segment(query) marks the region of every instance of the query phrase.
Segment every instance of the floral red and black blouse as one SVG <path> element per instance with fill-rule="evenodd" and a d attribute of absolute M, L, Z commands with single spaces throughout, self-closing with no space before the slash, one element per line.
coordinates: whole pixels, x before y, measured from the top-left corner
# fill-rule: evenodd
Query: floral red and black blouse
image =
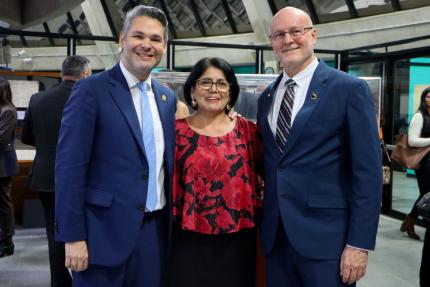
<path fill-rule="evenodd" d="M 176 120 L 176 136 L 173 201 L 173 213 L 175 222 L 179 224 L 183 230 L 188 230 L 206 234 L 217 234 L 237 232 L 241 229 L 255 227 L 254 210 L 258 185 L 257 177 L 261 169 L 261 146 L 260 137 L 256 124 L 244 119 L 237 119 L 234 129 L 225 135 L 216 137 L 212 137 L 199 134 L 190 128 L 186 119 Z"/>

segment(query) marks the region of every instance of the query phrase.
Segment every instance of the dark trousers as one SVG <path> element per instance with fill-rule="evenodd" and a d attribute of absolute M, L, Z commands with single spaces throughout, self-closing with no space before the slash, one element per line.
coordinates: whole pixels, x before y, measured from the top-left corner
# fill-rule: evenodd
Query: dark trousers
<path fill-rule="evenodd" d="M 168 214 L 165 207 L 164 210 L 146 214 L 139 233 L 137 241 L 131 254 L 124 264 L 118 266 L 110 267 L 90 264 L 87 270 L 80 272 L 73 272 L 73 287 L 94 287 L 98 286 L 109 287 L 135 287 L 139 286 L 146 287 L 159 287 L 164 286 L 165 269 L 167 240 Z M 91 258 L 91 249 L 89 252 Z"/>
<path fill-rule="evenodd" d="M 11 177 L 2 177 L 0 180 L 0 227 L 1 231 L 0 236 L 0 244 L 2 241 L 8 243 L 12 241 L 12 237 L 14 232 L 14 215 L 13 208 L 10 191 L 10 187 Z"/>
<path fill-rule="evenodd" d="M 68 287 L 72 286 L 72 282 L 71 277 L 65 265 L 65 254 L 64 243 L 55 240 L 55 192 L 40 192 L 40 199 L 43 207 L 45 220 L 46 232 L 48 240 L 49 257 L 51 280 L 51 287 Z"/>
<path fill-rule="evenodd" d="M 304 257 L 296 251 L 290 242 L 282 225 L 282 220 L 279 218 L 279 225 L 275 242 L 273 249 L 265 258 L 266 282 L 266 287 L 331 287 L 356 286 L 356 284 L 349 285 L 342 283 L 340 275 L 340 258 L 337 260 L 316 260 Z"/>
<path fill-rule="evenodd" d="M 422 287 L 426 287 L 430 286 L 430 272 L 429 274 L 430 268 L 430 222 L 425 222 L 427 223 L 427 227 L 424 240 L 422 256 L 421 260 L 420 275 L 420 286 Z"/>
<path fill-rule="evenodd" d="M 409 215 L 413 218 L 417 219 L 418 217 L 416 205 L 418 201 L 422 198 L 424 194 L 430 191 L 430 154 L 428 154 L 421 160 L 420 164 L 420 168 L 416 170 L 415 171 L 416 176 L 419 189 L 419 196 L 413 206 Z"/>

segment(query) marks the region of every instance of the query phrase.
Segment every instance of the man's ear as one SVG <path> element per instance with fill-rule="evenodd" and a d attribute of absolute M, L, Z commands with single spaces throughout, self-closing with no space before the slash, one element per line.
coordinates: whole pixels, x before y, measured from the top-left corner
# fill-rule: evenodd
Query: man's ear
<path fill-rule="evenodd" d="M 125 38 L 125 36 L 122 30 L 120 33 L 119 42 L 121 51 L 122 50 L 123 50 Z"/>

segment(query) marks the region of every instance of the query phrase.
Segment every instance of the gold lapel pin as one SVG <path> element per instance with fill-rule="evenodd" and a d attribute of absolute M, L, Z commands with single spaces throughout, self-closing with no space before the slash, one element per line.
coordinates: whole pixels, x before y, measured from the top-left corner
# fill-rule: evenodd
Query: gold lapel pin
<path fill-rule="evenodd" d="M 167 101 L 167 96 L 164 94 L 161 95 L 161 100 L 165 102 Z"/>
<path fill-rule="evenodd" d="M 318 99 L 318 95 L 317 92 L 312 92 L 311 97 L 310 97 L 312 101 L 316 101 Z"/>

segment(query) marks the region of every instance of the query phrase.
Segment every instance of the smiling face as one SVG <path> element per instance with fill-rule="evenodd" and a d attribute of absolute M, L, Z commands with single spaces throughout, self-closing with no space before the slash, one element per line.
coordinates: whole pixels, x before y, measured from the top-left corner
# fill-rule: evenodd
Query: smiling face
<path fill-rule="evenodd" d="M 272 47 L 278 59 L 282 64 L 285 72 L 291 77 L 303 70 L 313 61 L 314 57 L 313 47 L 316 42 L 317 34 L 315 29 L 309 29 L 301 36 L 294 39 L 287 33 L 283 39 L 271 41 Z M 303 29 L 308 27 L 312 27 L 312 23 L 308 15 L 299 9 L 288 7 L 279 11 L 274 17 L 272 22 L 270 31 L 271 35 L 278 33 L 287 32 L 296 29 Z"/>
<path fill-rule="evenodd" d="M 159 64 L 166 50 L 166 44 L 164 36 L 164 28 L 160 22 L 156 19 L 145 16 L 139 16 L 134 19 L 126 35 L 122 31 L 120 35 L 120 45 L 122 49 L 121 60 L 126 69 L 141 81 L 146 80 L 152 69 Z"/>
<path fill-rule="evenodd" d="M 220 85 L 228 82 L 222 70 L 216 68 L 211 65 L 199 78 L 194 86 L 191 91 L 191 96 L 195 101 L 197 105 L 197 109 L 198 113 L 218 114 L 225 113 L 225 106 L 229 103 L 230 99 L 230 91 L 219 91 L 215 83 L 221 83 Z M 198 82 L 206 83 L 211 80 L 214 84 L 208 89 L 204 89 L 200 87 Z"/>

